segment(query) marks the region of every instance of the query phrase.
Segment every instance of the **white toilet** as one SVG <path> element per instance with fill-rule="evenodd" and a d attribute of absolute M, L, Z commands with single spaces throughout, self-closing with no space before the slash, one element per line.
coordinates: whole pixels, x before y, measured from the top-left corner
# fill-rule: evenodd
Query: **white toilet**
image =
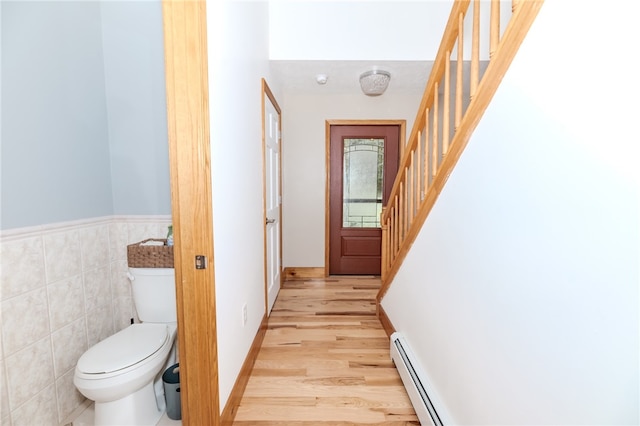
<path fill-rule="evenodd" d="M 134 303 L 141 323 L 133 324 L 91 347 L 79 359 L 75 368 L 74 384 L 83 395 L 94 402 L 95 426 L 156 425 L 164 411 L 161 376 L 165 369 L 175 362 L 174 344 L 177 325 L 174 268 L 130 268 L 128 275 L 132 285 Z"/>

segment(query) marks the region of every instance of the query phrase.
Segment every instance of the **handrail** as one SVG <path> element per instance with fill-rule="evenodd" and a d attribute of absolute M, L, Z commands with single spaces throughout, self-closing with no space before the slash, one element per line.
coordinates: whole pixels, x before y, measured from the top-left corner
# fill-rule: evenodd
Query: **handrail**
<path fill-rule="evenodd" d="M 501 15 L 501 1 L 491 0 L 488 18 L 481 14 L 481 0 L 456 0 L 452 8 L 437 55 L 420 104 L 411 134 L 403 151 L 398 173 L 387 204 L 381 213 L 382 241 L 382 285 L 377 297 L 379 303 L 386 292 L 471 136 L 491 100 L 542 5 L 545 0 L 512 0 L 510 11 Z M 465 21 L 469 7 L 472 2 L 471 23 L 471 50 L 470 61 L 464 59 L 465 40 L 464 35 Z M 488 33 L 489 43 L 487 60 L 481 61 L 480 37 Z M 455 86 L 451 85 L 452 63 L 455 67 Z M 501 19 L 509 20 L 501 36 Z M 485 72 L 481 73 L 481 65 L 486 65 Z M 469 71 L 464 69 L 469 62 Z"/>

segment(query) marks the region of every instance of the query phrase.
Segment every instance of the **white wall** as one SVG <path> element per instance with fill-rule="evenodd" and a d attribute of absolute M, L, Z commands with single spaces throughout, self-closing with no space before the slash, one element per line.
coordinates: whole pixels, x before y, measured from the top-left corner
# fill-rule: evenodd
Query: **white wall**
<path fill-rule="evenodd" d="M 413 95 L 409 94 L 392 96 L 390 92 L 379 97 L 368 97 L 362 94 L 323 96 L 301 95 L 286 93 L 281 104 L 283 111 L 283 263 L 284 267 L 325 267 L 325 224 L 326 152 L 325 121 L 333 119 L 406 119 L 406 132 L 410 133 L 422 94 Z"/>
<path fill-rule="evenodd" d="M 237 2 L 236 1 L 207 2 L 207 16 L 209 59 L 210 109 L 215 270 L 220 398 L 220 409 L 224 407 L 265 312 L 263 216 L 261 98 L 261 77 L 268 80 L 268 11 L 266 2 Z M 242 323 L 242 307 L 246 302 L 248 309 L 248 321 L 245 327 Z M 272 87 L 277 97 L 277 87 Z"/>
<path fill-rule="evenodd" d="M 270 1 L 270 60 L 433 60 L 438 49 L 453 2 L 449 0 L 429 0 L 419 1 Z"/>
<path fill-rule="evenodd" d="M 639 242 L 637 118 L 628 101 L 640 95 L 636 76 L 630 68 L 616 65 L 634 48 L 630 40 L 637 39 L 637 29 L 632 20 L 639 7 L 632 2 L 619 2 L 617 8 L 603 9 L 598 1 L 580 2 L 580 15 L 575 15 L 576 2 L 546 2 L 529 35 L 383 301 L 384 308 L 396 329 L 404 333 L 421 363 L 447 424 L 639 424 Z M 598 22 L 598 32 L 593 32 L 593 22 Z"/>
<path fill-rule="evenodd" d="M 269 5 L 270 33 L 270 60 L 365 60 L 430 61 L 434 60 L 440 44 L 444 30 L 454 2 L 450 0 L 394 1 L 368 1 L 339 0 L 335 1 L 272 1 Z M 472 6 L 465 17 L 463 31 L 465 35 L 464 56 L 466 60 L 471 59 Z M 480 34 L 480 56 L 482 60 L 489 58 L 489 31 L 486 25 Z M 501 0 L 501 33 L 505 28 L 512 11 L 512 1 Z M 483 0 L 480 6 L 480 19 L 488 19 L 491 8 L 491 1 Z M 452 53 L 454 59 L 457 52 L 455 47 Z"/>

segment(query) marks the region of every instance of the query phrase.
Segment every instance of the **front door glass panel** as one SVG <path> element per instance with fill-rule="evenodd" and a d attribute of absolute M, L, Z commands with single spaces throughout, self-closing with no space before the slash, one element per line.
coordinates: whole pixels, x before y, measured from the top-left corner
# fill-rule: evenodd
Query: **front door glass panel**
<path fill-rule="evenodd" d="M 344 153 L 343 158 L 343 228 L 379 228 L 382 208 L 384 167 L 384 139 L 355 139 L 345 138 L 343 142 Z"/>

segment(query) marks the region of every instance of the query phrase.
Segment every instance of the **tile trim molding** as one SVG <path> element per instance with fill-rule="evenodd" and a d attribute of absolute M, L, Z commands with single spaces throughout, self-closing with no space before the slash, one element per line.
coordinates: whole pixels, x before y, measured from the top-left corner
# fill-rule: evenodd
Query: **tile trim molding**
<path fill-rule="evenodd" d="M 129 216 L 119 215 L 117 216 L 108 216 L 52 223 L 48 224 L 4 230 L 0 230 L 0 242 L 11 241 L 17 239 L 39 236 L 43 235 L 85 227 L 103 224 L 122 223 L 135 223 L 171 221 L 171 215 L 149 215 L 145 216 L 133 215 Z"/>

